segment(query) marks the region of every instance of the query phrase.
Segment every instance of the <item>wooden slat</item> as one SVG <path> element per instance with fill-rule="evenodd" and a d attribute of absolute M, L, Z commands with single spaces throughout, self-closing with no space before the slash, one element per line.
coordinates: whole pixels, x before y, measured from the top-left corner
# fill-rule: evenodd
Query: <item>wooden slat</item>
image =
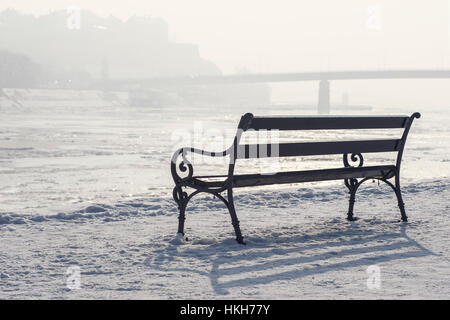
<path fill-rule="evenodd" d="M 395 173 L 396 167 L 392 165 L 386 166 L 355 167 L 343 168 L 339 168 L 316 170 L 281 172 L 273 174 L 253 174 L 235 175 L 233 178 L 233 187 L 241 187 L 265 185 L 278 184 L 319 181 L 347 179 L 349 178 L 382 177 L 388 179 L 393 177 Z M 221 187 L 225 185 L 227 176 L 222 176 L 222 180 L 215 180 L 216 177 L 200 176 L 195 176 L 193 179 L 195 185 L 206 187 Z"/>
<path fill-rule="evenodd" d="M 377 177 L 391 178 L 395 173 L 395 166 L 374 166 L 370 167 L 343 168 L 320 170 L 314 170 L 290 172 L 282 172 L 271 175 L 251 174 L 234 176 L 233 181 L 233 187 L 244 187 L 277 184 L 282 184 L 317 181 L 337 180 L 351 178 L 361 178 L 368 177 L 379 178 Z"/>
<path fill-rule="evenodd" d="M 251 122 L 250 128 L 256 130 L 270 130 L 274 129 L 281 130 L 314 130 L 337 129 L 371 129 L 394 128 L 404 128 L 409 117 L 407 116 L 355 116 L 351 117 L 347 116 L 335 116 L 331 117 L 324 116 L 320 117 L 254 117 Z"/>
<path fill-rule="evenodd" d="M 240 145 L 237 150 L 237 159 L 249 159 L 254 158 L 279 157 L 301 156 L 322 155 L 326 155 L 350 153 L 364 153 L 387 152 L 391 152 L 398 151 L 398 148 L 400 140 L 396 139 L 391 140 L 376 140 L 354 141 L 324 142 L 293 143 L 273 144 L 262 144 Z"/>

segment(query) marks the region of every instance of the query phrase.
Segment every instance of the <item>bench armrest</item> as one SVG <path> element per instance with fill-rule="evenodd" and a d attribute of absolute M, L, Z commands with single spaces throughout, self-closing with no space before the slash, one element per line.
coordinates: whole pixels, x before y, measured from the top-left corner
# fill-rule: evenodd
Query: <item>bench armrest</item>
<path fill-rule="evenodd" d="M 354 153 L 348 154 L 350 153 L 344 153 L 343 155 L 343 159 L 344 165 L 346 168 L 351 167 L 362 167 L 364 163 L 364 159 L 362 154 L 360 153 Z M 350 162 L 351 160 L 351 164 Z"/>
<path fill-rule="evenodd" d="M 172 176 L 175 182 L 191 179 L 193 175 L 193 166 L 186 157 L 186 153 L 189 152 L 212 157 L 222 157 L 226 156 L 230 154 L 229 149 L 221 152 L 214 152 L 206 151 L 201 149 L 189 147 L 185 147 L 177 150 L 173 155 L 171 161 L 171 170 Z M 184 173 L 182 178 L 178 173 L 178 170 Z M 181 160 L 177 166 L 177 163 L 180 156 Z"/>

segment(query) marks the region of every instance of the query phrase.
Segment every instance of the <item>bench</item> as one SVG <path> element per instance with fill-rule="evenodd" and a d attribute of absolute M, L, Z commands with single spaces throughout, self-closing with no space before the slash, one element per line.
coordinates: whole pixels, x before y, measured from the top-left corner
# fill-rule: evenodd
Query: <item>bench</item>
<path fill-rule="evenodd" d="M 233 143 L 227 150 L 220 152 L 210 152 L 191 147 L 178 149 L 174 154 L 171 160 L 171 171 L 175 186 L 173 190 L 173 197 L 179 209 L 179 218 L 178 233 L 184 234 L 185 213 L 188 202 L 196 195 L 200 193 L 212 194 L 223 202 L 229 210 L 237 241 L 244 245 L 244 239 L 241 232 L 233 200 L 233 188 L 332 180 L 343 180 L 349 191 L 350 197 L 347 219 L 351 221 L 355 219 L 353 213 L 356 193 L 360 185 L 366 181 L 376 179 L 385 183 L 393 189 L 397 198 L 402 220 L 406 222 L 407 218 L 401 193 L 400 184 L 400 172 L 401 162 L 407 136 L 414 118 L 420 118 L 420 113 L 415 113 L 411 116 L 343 116 L 295 117 L 255 117 L 250 112 L 241 117 Z M 369 129 L 393 129 L 404 128 L 401 139 L 391 139 L 344 141 L 265 144 L 240 144 L 242 134 L 250 130 L 331 130 Z M 233 174 L 237 160 L 244 159 L 272 157 L 291 157 L 329 155 L 342 154 L 344 167 L 318 170 L 311 170 L 280 172 L 271 175 L 263 174 Z M 229 156 L 228 175 L 202 176 L 194 176 L 193 165 L 187 158 L 188 153 L 214 157 L 222 157 Z M 395 165 L 364 166 L 363 153 L 378 153 L 380 152 L 392 152 L 397 153 Z M 187 190 L 193 190 L 189 195 Z"/>

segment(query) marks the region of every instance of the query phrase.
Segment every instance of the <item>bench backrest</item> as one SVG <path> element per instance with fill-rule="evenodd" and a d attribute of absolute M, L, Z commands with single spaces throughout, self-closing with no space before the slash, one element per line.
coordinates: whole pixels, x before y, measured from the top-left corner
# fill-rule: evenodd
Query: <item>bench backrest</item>
<path fill-rule="evenodd" d="M 235 140 L 234 149 L 234 159 L 245 159 L 271 157 L 276 156 L 280 157 L 299 156 L 363 153 L 384 152 L 402 152 L 408 132 L 414 118 L 420 118 L 420 113 L 415 113 L 411 116 L 350 116 L 288 117 L 256 117 L 248 113 L 242 117 L 238 127 L 238 133 Z M 390 129 L 392 128 L 404 128 L 403 136 L 399 139 L 369 140 L 345 141 L 319 142 L 290 143 L 270 144 L 240 144 L 241 133 L 250 130 L 310 130 L 363 129 Z"/>

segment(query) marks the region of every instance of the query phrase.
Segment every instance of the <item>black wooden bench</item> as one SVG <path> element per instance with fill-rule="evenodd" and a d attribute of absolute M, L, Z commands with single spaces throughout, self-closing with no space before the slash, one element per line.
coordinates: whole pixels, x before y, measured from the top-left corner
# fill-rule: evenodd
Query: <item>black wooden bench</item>
<path fill-rule="evenodd" d="M 363 182 L 374 179 L 385 182 L 394 190 L 398 201 L 402 221 L 407 221 L 400 188 L 400 167 L 406 139 L 414 118 L 420 118 L 420 113 L 415 113 L 411 116 L 342 116 L 332 117 L 328 116 L 314 117 L 256 117 L 248 113 L 241 117 L 234 141 L 230 148 L 222 152 L 210 152 L 194 148 L 182 148 L 176 151 L 171 160 L 171 171 L 175 184 L 173 191 L 173 197 L 179 208 L 179 222 L 178 233 L 184 234 L 185 211 L 188 203 L 192 197 L 202 192 L 212 194 L 224 202 L 229 211 L 236 236 L 236 240 L 240 243 L 244 243 L 234 205 L 233 198 L 233 188 L 269 185 L 332 180 L 343 180 L 350 193 L 349 207 L 347 216 L 348 220 L 354 220 L 353 211 L 356 191 Z M 249 130 L 306 130 L 387 129 L 392 128 L 404 128 L 400 139 L 292 143 L 268 144 L 240 144 L 242 134 Z M 272 175 L 258 174 L 252 174 L 234 175 L 236 160 L 241 159 L 272 157 L 284 157 L 328 155 L 343 154 L 344 167 L 319 170 L 280 172 Z M 188 152 L 215 157 L 230 156 L 230 162 L 228 168 L 228 175 L 220 176 L 194 176 L 193 166 L 186 157 Z M 363 166 L 363 153 L 375 153 L 378 152 L 397 152 L 396 165 Z M 193 189 L 190 195 L 184 190 Z M 226 190 L 226 198 L 221 194 Z M 394 182 L 388 181 L 394 177 Z"/>

